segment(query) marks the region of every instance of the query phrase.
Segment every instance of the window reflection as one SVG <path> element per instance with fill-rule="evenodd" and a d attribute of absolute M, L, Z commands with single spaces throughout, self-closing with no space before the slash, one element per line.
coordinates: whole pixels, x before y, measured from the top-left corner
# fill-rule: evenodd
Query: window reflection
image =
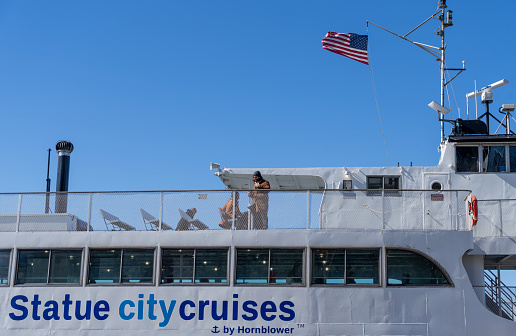
<path fill-rule="evenodd" d="M 196 250 L 195 283 L 227 283 L 227 250 Z"/>
<path fill-rule="evenodd" d="M 420 255 L 410 251 L 391 249 L 387 249 L 387 269 L 388 285 L 448 285 L 449 281 L 440 269 L 431 261 Z"/>
<path fill-rule="evenodd" d="M 82 263 L 82 250 L 20 250 L 18 254 L 18 267 L 16 284 L 40 284 L 55 283 L 80 284 L 80 279 Z"/>
<path fill-rule="evenodd" d="M 162 257 L 162 266 L 161 283 L 189 283 L 193 282 L 194 249 L 184 250 L 186 249 L 178 249 L 176 250 L 163 250 Z"/>
<path fill-rule="evenodd" d="M 161 283 L 227 283 L 227 277 L 228 249 L 164 249 L 162 255 Z"/>
<path fill-rule="evenodd" d="M 457 172 L 479 172 L 478 163 L 478 146 L 457 146 L 456 149 L 456 168 Z"/>
<path fill-rule="evenodd" d="M 103 249 L 101 250 L 90 250 L 90 261 L 89 278 L 88 283 L 93 284 L 122 283 L 152 283 L 154 262 L 154 249 Z"/>
<path fill-rule="evenodd" d="M 236 284 L 263 284 L 267 283 L 278 284 L 302 284 L 303 262 L 304 249 L 237 249 Z"/>
<path fill-rule="evenodd" d="M 312 252 L 312 284 L 344 284 L 348 285 L 361 284 L 379 284 L 379 273 L 380 253 L 379 249 L 314 249 Z"/>
<path fill-rule="evenodd" d="M 61 251 L 51 250 L 51 257 L 49 279 L 49 283 L 80 283 L 81 268 L 81 264 L 82 251 L 78 250 L 74 251 Z"/>
<path fill-rule="evenodd" d="M 509 146 L 509 150 L 510 168 L 510 172 L 516 172 L 516 146 Z"/>
<path fill-rule="evenodd" d="M 143 250 L 123 249 L 122 268 L 122 283 L 152 283 L 153 277 L 154 250 Z"/>
<path fill-rule="evenodd" d="M 483 146 L 483 159 L 482 166 L 483 172 L 502 172 L 506 171 L 506 163 L 505 150 L 505 146 Z"/>

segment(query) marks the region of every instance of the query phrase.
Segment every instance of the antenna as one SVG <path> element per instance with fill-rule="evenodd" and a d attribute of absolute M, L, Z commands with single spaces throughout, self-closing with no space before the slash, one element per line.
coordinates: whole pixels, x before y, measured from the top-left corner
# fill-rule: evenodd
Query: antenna
<path fill-rule="evenodd" d="M 494 119 L 500 123 L 503 123 L 489 112 L 489 106 L 493 101 L 493 94 L 491 91 L 495 89 L 505 85 L 509 83 L 508 79 L 503 79 L 498 81 L 487 86 L 472 92 L 466 94 L 467 101 L 472 98 L 474 98 L 480 95 L 482 99 L 482 103 L 486 105 L 486 112 L 476 119 L 480 119 L 485 116 L 486 118 L 486 123 L 488 134 L 490 129 L 489 124 L 490 117 L 494 118 Z"/>

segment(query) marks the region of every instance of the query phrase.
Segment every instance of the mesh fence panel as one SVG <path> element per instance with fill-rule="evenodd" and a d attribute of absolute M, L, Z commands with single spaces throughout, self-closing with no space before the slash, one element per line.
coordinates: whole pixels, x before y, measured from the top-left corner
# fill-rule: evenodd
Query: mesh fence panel
<path fill-rule="evenodd" d="M 473 228 L 474 236 L 477 237 L 497 237 L 501 235 L 501 205 L 500 201 L 478 201 L 479 217 L 477 225 Z"/>
<path fill-rule="evenodd" d="M 234 193 L 230 190 L 213 191 L 118 192 L 114 193 L 72 193 L 62 194 L 50 193 L 48 198 L 45 193 L 21 195 L 20 231 L 47 230 L 51 231 L 116 230 L 158 230 L 161 221 L 163 230 L 207 229 L 212 230 L 235 229 L 293 229 L 426 230 L 469 230 L 463 196 L 460 192 L 439 192 L 400 190 L 373 190 L 277 191 L 247 190 Z M 16 231 L 19 194 L 1 194 L 0 199 L 0 208 L 4 214 L 0 216 L 0 231 Z M 481 222 L 489 223 L 479 230 L 488 230 L 482 235 L 491 234 L 500 229 L 500 220 L 490 206 L 481 205 Z M 503 208 L 503 218 L 516 218 L 516 201 L 506 201 Z M 505 234 L 516 235 L 516 225 L 506 225 Z M 233 206 L 233 194 L 238 196 Z M 48 207 L 50 213 L 44 213 Z"/>

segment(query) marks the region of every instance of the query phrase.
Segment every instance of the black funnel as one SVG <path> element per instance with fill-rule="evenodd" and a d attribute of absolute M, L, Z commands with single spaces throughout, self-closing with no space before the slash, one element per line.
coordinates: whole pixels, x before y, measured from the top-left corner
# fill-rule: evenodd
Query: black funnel
<path fill-rule="evenodd" d="M 61 141 L 56 144 L 56 150 L 58 153 L 57 179 L 56 188 L 56 194 L 55 213 L 67 213 L 67 197 L 69 176 L 70 158 L 70 154 L 74 148 L 72 143 L 68 141 Z"/>

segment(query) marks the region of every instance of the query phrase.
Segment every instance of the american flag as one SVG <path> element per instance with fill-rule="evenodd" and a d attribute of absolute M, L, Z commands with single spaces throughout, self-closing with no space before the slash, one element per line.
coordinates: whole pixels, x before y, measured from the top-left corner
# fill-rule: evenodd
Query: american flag
<path fill-rule="evenodd" d="M 329 31 L 323 39 L 322 41 L 323 49 L 345 56 L 365 64 L 368 64 L 368 53 L 367 49 L 368 45 L 368 35 L 359 35 L 352 33 L 338 33 Z"/>

